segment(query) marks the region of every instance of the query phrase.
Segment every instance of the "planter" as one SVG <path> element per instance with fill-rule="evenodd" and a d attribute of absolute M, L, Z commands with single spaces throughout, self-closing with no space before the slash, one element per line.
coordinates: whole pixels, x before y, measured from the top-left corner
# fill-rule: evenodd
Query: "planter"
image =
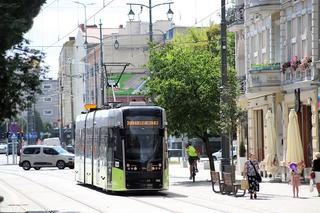
<path fill-rule="evenodd" d="M 238 157 L 237 162 L 237 174 L 242 175 L 243 169 L 244 169 L 244 165 L 247 160 L 247 158 L 245 157 Z"/>

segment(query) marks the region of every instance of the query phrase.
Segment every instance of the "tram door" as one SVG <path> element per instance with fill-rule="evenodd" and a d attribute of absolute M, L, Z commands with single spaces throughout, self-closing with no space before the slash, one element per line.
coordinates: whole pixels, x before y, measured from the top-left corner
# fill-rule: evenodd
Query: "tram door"
<path fill-rule="evenodd" d="M 114 146 L 113 139 L 114 134 L 113 129 L 110 128 L 108 132 L 108 136 L 107 151 L 107 188 L 111 189 L 112 187 L 112 173 L 113 157 L 113 150 Z"/>

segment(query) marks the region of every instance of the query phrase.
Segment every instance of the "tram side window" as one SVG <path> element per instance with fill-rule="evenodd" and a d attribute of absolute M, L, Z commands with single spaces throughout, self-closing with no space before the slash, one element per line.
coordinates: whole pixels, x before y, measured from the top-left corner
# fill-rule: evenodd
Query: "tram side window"
<path fill-rule="evenodd" d="M 119 128 L 114 128 L 113 130 L 114 134 L 113 135 L 113 140 L 112 138 L 114 145 L 114 158 L 121 161 L 122 159 L 122 143 L 121 139 L 120 130 Z"/>

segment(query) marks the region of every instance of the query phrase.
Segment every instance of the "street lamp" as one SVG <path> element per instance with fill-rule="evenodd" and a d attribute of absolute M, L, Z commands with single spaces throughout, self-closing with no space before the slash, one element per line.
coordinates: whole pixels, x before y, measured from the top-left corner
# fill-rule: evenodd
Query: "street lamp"
<path fill-rule="evenodd" d="M 169 9 L 167 13 L 167 17 L 169 21 L 172 21 L 173 17 L 173 13 L 174 14 L 170 7 L 171 4 L 173 4 L 173 2 L 169 2 L 152 5 L 151 0 L 149 0 L 149 4 L 147 5 L 135 3 L 127 3 L 127 5 L 130 5 L 130 10 L 128 14 L 129 20 L 132 21 L 134 20 L 134 16 L 135 14 L 132 9 L 132 5 L 142 6 L 141 7 L 141 8 L 145 7 L 149 9 L 149 34 L 150 42 L 153 42 L 153 38 L 152 23 L 152 9 L 158 6 L 163 5 L 169 5 Z"/>
<path fill-rule="evenodd" d="M 171 5 L 169 3 L 169 9 L 167 13 L 167 17 L 169 21 L 172 21 L 174 13 L 173 12 L 171 9 Z"/>
<path fill-rule="evenodd" d="M 75 1 L 73 1 L 74 3 L 82 5 L 84 7 L 85 17 L 84 27 L 85 37 L 85 46 L 87 43 L 87 17 L 86 10 L 86 6 L 90 5 L 94 5 L 96 3 L 89 3 L 85 4 L 81 2 Z"/>

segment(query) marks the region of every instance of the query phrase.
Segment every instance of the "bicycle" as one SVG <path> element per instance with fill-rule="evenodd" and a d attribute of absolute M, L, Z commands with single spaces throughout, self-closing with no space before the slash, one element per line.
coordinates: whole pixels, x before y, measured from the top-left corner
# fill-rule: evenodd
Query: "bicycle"
<path fill-rule="evenodd" d="M 192 181 L 195 182 L 196 170 L 196 160 L 197 159 L 193 160 L 192 165 L 192 176 L 191 174 L 192 178 Z"/>

